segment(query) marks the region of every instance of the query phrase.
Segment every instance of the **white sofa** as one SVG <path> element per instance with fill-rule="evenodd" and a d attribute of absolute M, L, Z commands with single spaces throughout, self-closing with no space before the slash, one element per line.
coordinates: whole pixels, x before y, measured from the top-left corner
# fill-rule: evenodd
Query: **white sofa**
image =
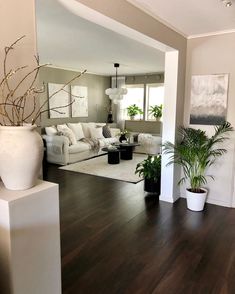
<path fill-rule="evenodd" d="M 47 161 L 51 163 L 59 164 L 64 165 L 72 163 L 86 159 L 97 155 L 102 153 L 101 148 L 109 145 L 118 141 L 118 134 L 120 133 L 120 129 L 114 128 L 110 128 L 111 136 L 112 137 L 106 138 L 102 135 L 102 128 L 106 123 L 92 123 L 71 123 L 60 125 L 55 126 L 45 127 L 45 135 L 43 135 L 43 139 L 45 140 L 46 144 Z"/>

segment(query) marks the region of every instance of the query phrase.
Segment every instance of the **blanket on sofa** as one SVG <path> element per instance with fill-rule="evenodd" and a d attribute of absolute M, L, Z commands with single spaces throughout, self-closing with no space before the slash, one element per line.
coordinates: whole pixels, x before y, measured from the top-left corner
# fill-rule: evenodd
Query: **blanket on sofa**
<path fill-rule="evenodd" d="M 84 138 L 79 141 L 81 141 L 90 145 L 92 150 L 98 150 L 100 149 L 100 145 L 99 140 L 90 138 Z"/>

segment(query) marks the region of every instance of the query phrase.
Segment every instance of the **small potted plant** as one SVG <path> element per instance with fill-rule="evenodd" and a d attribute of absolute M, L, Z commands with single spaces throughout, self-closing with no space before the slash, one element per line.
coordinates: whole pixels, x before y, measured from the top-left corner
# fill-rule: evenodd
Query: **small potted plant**
<path fill-rule="evenodd" d="M 131 105 L 127 108 L 128 117 L 129 116 L 132 121 L 134 119 L 136 115 L 141 114 L 139 115 L 143 114 L 143 112 L 141 108 L 140 108 L 135 104 Z"/>
<path fill-rule="evenodd" d="M 124 129 L 118 134 L 120 135 L 119 140 L 121 143 L 124 142 L 126 142 L 128 140 L 129 132 L 125 129 Z"/>
<path fill-rule="evenodd" d="M 135 174 L 137 174 L 144 177 L 144 191 L 148 192 L 149 193 L 155 193 L 160 196 L 160 192 L 161 172 L 161 155 L 157 155 L 153 156 L 152 155 L 148 155 L 147 159 L 146 159 L 141 162 L 137 164 Z"/>
<path fill-rule="evenodd" d="M 179 132 L 181 139 L 174 144 L 167 142 L 163 145 L 163 152 L 171 155 L 170 160 L 168 164 L 177 164 L 182 167 L 184 175 L 179 182 L 180 184 L 188 180 L 190 186 L 186 190 L 187 205 L 188 209 L 195 211 L 202 211 L 206 200 L 207 190 L 203 187 L 207 182 L 207 177 L 214 179 L 213 176 L 206 175 L 207 168 L 214 164 L 216 159 L 228 151 L 218 145 L 228 138 L 224 135 L 233 130 L 229 122 L 225 122 L 221 125 L 215 127 L 215 131 L 213 136 L 207 137 L 206 132 L 199 129 L 180 127 Z"/>
<path fill-rule="evenodd" d="M 162 105 L 158 105 L 150 106 L 149 112 L 158 122 L 162 116 L 162 109 L 163 105 L 161 104 Z"/>

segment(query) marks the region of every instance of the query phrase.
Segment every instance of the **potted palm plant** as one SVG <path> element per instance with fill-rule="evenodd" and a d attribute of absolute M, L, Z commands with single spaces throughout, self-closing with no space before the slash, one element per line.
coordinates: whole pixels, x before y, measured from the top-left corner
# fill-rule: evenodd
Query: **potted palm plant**
<path fill-rule="evenodd" d="M 203 187 L 207 182 L 207 177 L 214 179 L 213 176 L 206 174 L 208 168 L 215 163 L 216 159 L 226 153 L 226 149 L 219 147 L 219 144 L 229 138 L 224 135 L 233 130 L 229 122 L 224 122 L 223 124 L 215 127 L 214 135 L 210 137 L 207 136 L 205 131 L 198 129 L 179 127 L 179 134 L 181 139 L 174 144 L 167 142 L 163 144 L 163 152 L 166 154 L 171 154 L 169 164 L 177 164 L 182 167 L 184 176 L 180 179 L 179 184 L 189 180 L 190 187 L 186 189 L 187 206 L 190 210 L 197 211 L 203 210 L 208 190 Z"/>
<path fill-rule="evenodd" d="M 132 104 L 134 105 L 129 105 L 131 106 L 127 107 L 127 111 L 128 115 L 132 121 L 134 119 L 136 115 L 141 114 L 139 115 L 143 114 L 143 112 L 141 108 L 139 108 L 136 104 Z"/>
<path fill-rule="evenodd" d="M 161 169 L 161 155 L 156 155 L 154 156 L 148 155 L 147 159 L 146 159 L 141 162 L 137 164 L 135 174 L 137 174 L 144 177 L 144 190 L 149 193 L 155 193 L 159 195 L 160 195 Z"/>
<path fill-rule="evenodd" d="M 160 120 L 160 119 L 162 116 L 162 109 L 163 105 L 161 104 L 162 105 L 158 105 L 150 106 L 149 112 L 156 120 Z"/>

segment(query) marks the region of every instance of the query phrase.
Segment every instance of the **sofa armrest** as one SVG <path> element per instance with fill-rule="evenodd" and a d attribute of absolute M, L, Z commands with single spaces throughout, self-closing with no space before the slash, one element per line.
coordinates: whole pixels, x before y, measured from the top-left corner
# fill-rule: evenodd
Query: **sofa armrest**
<path fill-rule="evenodd" d="M 67 137 L 63 136 L 54 135 L 52 136 L 44 135 L 42 136 L 46 143 L 47 161 L 52 163 L 61 164 L 67 164 L 69 157 L 69 141 Z"/>
<path fill-rule="evenodd" d="M 69 142 L 68 138 L 64 136 L 60 136 L 56 135 L 53 136 L 43 135 L 43 138 L 46 142 L 47 151 L 48 150 L 55 153 L 60 154 L 68 152 Z"/>

